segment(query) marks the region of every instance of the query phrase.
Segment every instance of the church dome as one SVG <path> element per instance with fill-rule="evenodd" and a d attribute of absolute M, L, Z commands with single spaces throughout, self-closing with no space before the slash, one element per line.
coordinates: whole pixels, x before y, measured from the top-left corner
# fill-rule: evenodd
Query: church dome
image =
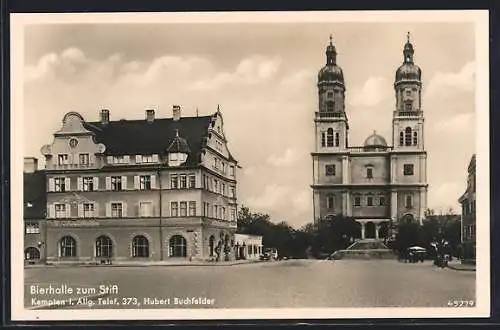
<path fill-rule="evenodd" d="M 344 84 L 344 79 L 342 70 L 336 63 L 336 57 L 337 53 L 332 41 L 332 36 L 330 36 L 330 42 L 326 49 L 326 57 L 327 61 L 325 67 L 321 68 L 318 74 L 318 83 L 325 82 L 336 82 Z"/>
<path fill-rule="evenodd" d="M 407 41 L 405 45 L 403 50 L 404 60 L 403 64 L 397 69 L 395 77 L 395 83 L 397 84 L 398 82 L 411 80 L 415 81 L 421 81 L 421 69 L 415 64 L 413 60 L 414 50 L 412 43 L 410 41 L 410 34 L 408 33 L 407 37 Z"/>
<path fill-rule="evenodd" d="M 376 134 L 376 132 L 374 132 L 374 133 L 365 139 L 364 146 L 366 148 L 385 148 L 387 147 L 387 143 L 385 139 L 385 138 L 380 135 Z"/>

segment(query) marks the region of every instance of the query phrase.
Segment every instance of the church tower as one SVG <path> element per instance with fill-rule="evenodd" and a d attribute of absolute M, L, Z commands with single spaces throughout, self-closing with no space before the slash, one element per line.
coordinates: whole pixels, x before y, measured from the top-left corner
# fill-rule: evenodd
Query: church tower
<path fill-rule="evenodd" d="M 410 33 L 408 33 L 407 38 L 403 51 L 403 62 L 396 72 L 394 86 L 396 101 L 396 107 L 393 113 L 393 134 L 392 141 L 393 149 L 391 153 L 391 184 L 392 188 L 391 207 L 391 217 L 394 222 L 402 221 L 409 222 L 422 220 L 427 206 L 427 188 L 426 165 L 427 155 L 424 145 L 424 113 L 422 107 L 422 79 L 421 70 L 414 62 L 414 47 L 410 40 Z"/>
<path fill-rule="evenodd" d="M 393 114 L 393 137 L 392 144 L 395 150 L 424 150 L 424 118 L 421 106 L 421 95 L 422 91 L 421 70 L 414 62 L 414 49 L 410 39 L 410 35 L 408 32 L 407 41 L 403 49 L 404 60 L 401 66 L 397 69 L 394 86 L 396 99 L 396 108 Z"/>
<path fill-rule="evenodd" d="M 332 37 L 330 35 L 330 42 L 326 49 L 326 65 L 318 72 L 318 110 L 315 114 L 316 144 L 316 152 L 329 152 L 343 150 L 347 149 L 348 141 L 348 122 L 345 110 L 345 87 L 342 69 L 337 65 L 336 60 L 337 53 L 332 41 Z"/>

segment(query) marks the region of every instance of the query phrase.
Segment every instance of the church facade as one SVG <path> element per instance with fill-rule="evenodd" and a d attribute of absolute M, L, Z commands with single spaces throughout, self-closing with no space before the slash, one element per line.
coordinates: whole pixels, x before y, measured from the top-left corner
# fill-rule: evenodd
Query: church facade
<path fill-rule="evenodd" d="M 421 69 L 414 63 L 414 49 L 409 37 L 403 49 L 403 62 L 396 71 L 394 84 L 395 98 L 395 108 L 388 120 L 392 120 L 392 135 L 389 142 L 375 131 L 367 137 L 362 146 L 350 146 L 349 139 L 348 111 L 345 106 L 345 98 L 346 88 L 342 69 L 337 63 L 337 53 L 331 39 L 326 49 L 326 65 L 318 72 L 318 103 L 314 118 L 315 130 L 315 148 L 312 153 L 313 169 L 313 205 L 315 222 L 333 216 L 341 215 L 355 218 L 360 226 L 359 238 L 386 238 L 399 221 L 414 222 L 421 222 L 427 207 L 427 155 L 424 143 L 424 114 L 422 106 L 422 92 Z"/>

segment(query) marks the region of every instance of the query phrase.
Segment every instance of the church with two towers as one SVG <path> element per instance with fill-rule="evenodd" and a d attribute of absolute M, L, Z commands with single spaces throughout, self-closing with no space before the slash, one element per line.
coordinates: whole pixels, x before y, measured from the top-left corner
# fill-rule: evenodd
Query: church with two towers
<path fill-rule="evenodd" d="M 315 128 L 315 148 L 312 153 L 313 169 L 313 205 L 315 222 L 341 215 L 354 218 L 360 226 L 360 238 L 382 239 L 388 237 L 392 227 L 401 222 L 421 222 L 427 208 L 427 155 L 424 143 L 424 115 L 422 105 L 422 90 L 421 69 L 414 63 L 414 49 L 409 34 L 403 50 L 403 62 L 396 71 L 394 84 L 395 96 L 395 107 L 392 112 L 392 137 L 389 145 L 385 138 L 375 132 L 366 138 L 362 146 L 350 146 L 349 138 L 348 110 L 345 105 L 346 88 L 342 69 L 337 62 L 337 54 L 331 38 L 326 50 L 326 65 L 318 72 L 318 103 L 314 118 Z"/>

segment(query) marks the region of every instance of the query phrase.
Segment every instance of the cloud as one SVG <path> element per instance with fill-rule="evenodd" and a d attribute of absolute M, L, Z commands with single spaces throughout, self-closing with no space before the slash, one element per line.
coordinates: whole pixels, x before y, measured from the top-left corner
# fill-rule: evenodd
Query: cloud
<path fill-rule="evenodd" d="M 435 122 L 435 123 L 433 128 L 437 131 L 443 132 L 444 131 L 451 131 L 463 133 L 465 131 L 474 130 L 475 126 L 475 113 L 463 113 L 454 116 L 450 118 L 443 118 L 442 120 Z"/>
<path fill-rule="evenodd" d="M 460 211 L 459 210 L 458 198 L 461 196 L 465 189 L 464 185 L 457 182 L 449 181 L 441 184 L 435 185 L 429 192 L 428 199 L 429 203 L 428 207 L 437 211 L 441 210 L 445 211 L 451 208 L 456 212 Z"/>
<path fill-rule="evenodd" d="M 372 107 L 377 105 L 391 98 L 393 94 L 392 91 L 392 86 L 390 82 L 386 79 L 381 77 L 370 77 L 364 84 L 362 88 L 355 88 L 349 101 L 352 106 L 367 107 Z"/>
<path fill-rule="evenodd" d="M 295 208 L 298 212 L 304 212 L 309 211 L 312 207 L 312 194 L 311 190 L 303 190 L 294 196 L 292 200 L 293 204 Z"/>
<path fill-rule="evenodd" d="M 298 152 L 295 149 L 287 148 L 284 153 L 280 156 L 272 155 L 268 158 L 268 163 L 275 166 L 280 167 L 285 167 L 290 166 L 296 163 L 297 160 L 299 160 L 300 156 Z"/>
<path fill-rule="evenodd" d="M 274 77 L 278 71 L 281 64 L 281 59 L 277 58 L 272 58 L 260 56 L 253 56 L 242 60 L 241 60 L 234 70 L 233 72 L 222 72 L 206 79 L 199 80 L 193 84 L 192 89 L 197 90 L 210 90 L 219 89 L 231 85 L 253 85 L 265 82 Z"/>
<path fill-rule="evenodd" d="M 474 91 L 475 85 L 475 61 L 466 63 L 459 72 L 449 72 L 445 73 L 437 71 L 429 82 L 426 91 L 428 97 L 433 97 L 446 98 L 451 96 L 456 90 L 463 91 L 467 91 L 471 92 Z"/>
<path fill-rule="evenodd" d="M 288 195 L 290 188 L 285 186 L 281 186 L 276 184 L 268 184 L 260 195 L 251 197 L 247 199 L 247 204 L 250 206 L 258 209 L 259 208 L 268 209 L 274 207 Z"/>

